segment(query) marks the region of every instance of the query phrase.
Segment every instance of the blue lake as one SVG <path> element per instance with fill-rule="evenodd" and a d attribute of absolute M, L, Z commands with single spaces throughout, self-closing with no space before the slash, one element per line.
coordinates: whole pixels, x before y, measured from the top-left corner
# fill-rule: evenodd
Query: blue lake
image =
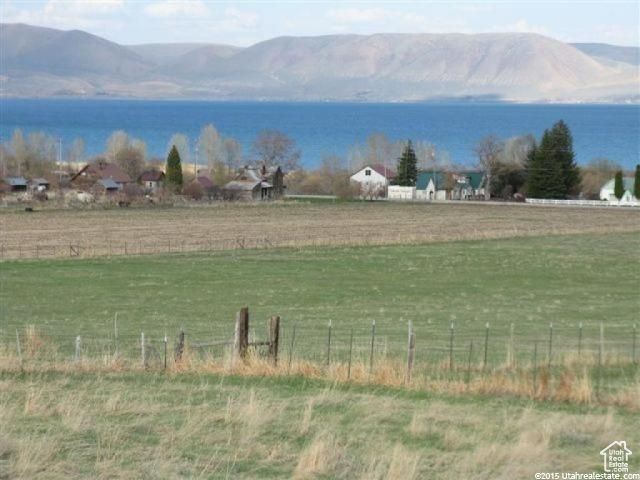
<path fill-rule="evenodd" d="M 79 136 L 85 141 L 87 154 L 94 155 L 104 151 L 106 140 L 113 131 L 120 129 L 147 142 L 149 155 L 165 157 L 169 139 L 174 132 L 185 133 L 194 144 L 203 125 L 211 122 L 223 135 L 235 137 L 242 143 L 245 156 L 249 156 L 251 142 L 262 129 L 272 128 L 281 130 L 294 139 L 301 152 L 303 166 L 314 167 L 326 153 L 346 156 L 349 146 L 364 141 L 370 133 L 382 132 L 392 139 L 424 140 L 435 144 L 438 149 L 448 151 L 453 162 L 474 165 L 473 146 L 481 137 L 493 133 L 503 138 L 530 133 L 539 138 L 544 130 L 561 118 L 568 124 L 574 136 L 574 147 L 578 162 L 583 164 L 596 157 L 607 157 L 630 168 L 639 162 L 640 140 L 640 105 L 527 105 L 481 104 L 388 104 L 330 103 L 277 103 L 241 102 L 33 99 L 1 99 L 0 104 L 0 133 L 3 141 L 9 140 L 15 127 L 26 132 L 39 130 L 63 139 L 63 149 Z"/>

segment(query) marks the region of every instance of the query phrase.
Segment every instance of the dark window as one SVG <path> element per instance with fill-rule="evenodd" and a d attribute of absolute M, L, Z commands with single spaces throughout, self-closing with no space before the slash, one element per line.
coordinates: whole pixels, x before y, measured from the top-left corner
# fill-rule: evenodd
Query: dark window
<path fill-rule="evenodd" d="M 372 170 L 369 169 L 365 170 L 365 174 L 366 176 L 370 176 L 371 175 L 371 171 Z"/>

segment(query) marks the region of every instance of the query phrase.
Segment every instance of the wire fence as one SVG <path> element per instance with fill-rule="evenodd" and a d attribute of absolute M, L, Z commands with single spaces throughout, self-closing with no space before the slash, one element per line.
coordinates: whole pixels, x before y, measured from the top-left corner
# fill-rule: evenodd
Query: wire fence
<path fill-rule="evenodd" d="M 538 363 L 549 368 L 569 362 L 578 362 L 586 365 L 603 364 L 639 364 L 640 355 L 636 324 L 586 323 L 573 326 L 548 324 L 535 329 L 520 327 L 515 323 L 508 325 L 458 325 L 454 323 L 444 326 L 415 325 L 401 321 L 345 322 L 329 321 L 296 323 L 295 319 L 283 318 L 279 328 L 279 355 L 326 365 L 336 362 L 359 362 L 369 364 L 373 370 L 376 361 L 403 361 L 408 358 L 410 340 L 413 336 L 413 364 L 427 368 L 457 370 L 470 363 L 479 368 L 489 369 Z M 231 352 L 234 339 L 234 324 L 215 322 L 205 328 L 201 325 L 196 329 L 185 328 L 171 331 L 146 325 L 138 332 L 128 323 L 126 331 L 120 331 L 116 314 L 112 327 L 99 336 L 95 329 L 86 333 L 79 329 L 69 334 L 69 327 L 51 324 L 25 327 L 5 324 L 0 330 L 0 342 L 5 350 L 15 349 L 21 344 L 23 352 L 33 343 L 48 348 L 48 354 L 55 359 L 94 358 L 117 355 L 131 360 L 141 357 L 145 349 L 150 357 L 174 355 L 180 336 L 184 336 L 183 343 L 194 355 L 221 360 Z M 253 320 L 248 334 L 251 345 L 267 342 L 270 334 L 268 321 Z M 267 343 L 253 347 L 257 355 L 265 354 Z"/>

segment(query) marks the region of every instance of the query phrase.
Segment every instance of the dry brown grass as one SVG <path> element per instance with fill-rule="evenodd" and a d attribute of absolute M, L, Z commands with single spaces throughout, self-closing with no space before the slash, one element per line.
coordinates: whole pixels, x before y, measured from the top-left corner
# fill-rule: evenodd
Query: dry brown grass
<path fill-rule="evenodd" d="M 546 207 L 526 205 L 483 204 L 414 204 L 380 203 L 310 204 L 288 202 L 268 204 L 216 204 L 197 208 L 181 207 L 161 209 L 67 210 L 30 213 L 4 213 L 0 215 L 0 242 L 3 258 L 69 257 L 69 244 L 80 245 L 80 256 L 95 256 L 186 251 L 218 250 L 244 248 L 267 248 L 275 246 L 350 245 L 430 242 L 466 239 L 500 238 L 550 234 L 596 233 L 640 230 L 640 211 L 627 209 L 599 209 Z"/>

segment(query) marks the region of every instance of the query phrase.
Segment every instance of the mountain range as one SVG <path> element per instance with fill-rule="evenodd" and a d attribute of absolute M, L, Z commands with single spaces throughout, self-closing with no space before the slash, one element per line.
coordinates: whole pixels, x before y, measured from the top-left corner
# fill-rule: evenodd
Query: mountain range
<path fill-rule="evenodd" d="M 640 102 L 640 48 L 601 44 L 569 44 L 534 33 L 333 35 L 310 37 L 278 37 L 244 48 L 227 45 L 201 43 L 121 45 L 80 30 L 65 31 L 22 24 L 0 24 L 0 95 L 4 97 L 34 97 L 197 98 L 233 100 L 346 101 L 399 102 L 448 100 L 532 102 Z"/>

